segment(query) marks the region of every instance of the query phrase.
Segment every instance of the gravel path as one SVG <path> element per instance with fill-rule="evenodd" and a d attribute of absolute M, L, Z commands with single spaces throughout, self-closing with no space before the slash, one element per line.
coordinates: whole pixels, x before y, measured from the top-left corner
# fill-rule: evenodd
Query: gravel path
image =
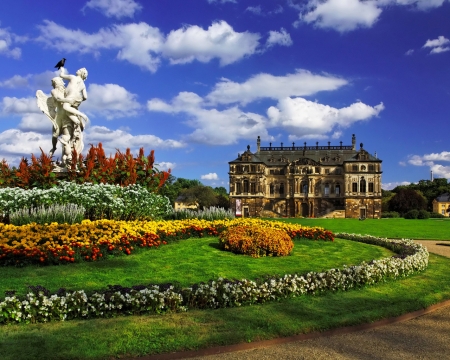
<path fill-rule="evenodd" d="M 439 359 L 450 359 L 450 306 L 446 306 L 431 313 L 406 321 L 379 327 L 374 329 L 346 334 L 323 337 L 311 340 L 296 341 L 277 345 L 201 357 L 190 358 L 200 360 L 232 360 L 236 359 L 243 360 L 249 359 L 268 360 L 276 359 L 280 360 L 301 359 L 368 359 L 372 360 L 379 359 L 393 360 L 406 359 L 428 359 L 432 360 Z M 450 257 L 450 246 L 437 245 L 446 242 L 440 241 L 416 240 L 429 248 L 429 252 Z"/>

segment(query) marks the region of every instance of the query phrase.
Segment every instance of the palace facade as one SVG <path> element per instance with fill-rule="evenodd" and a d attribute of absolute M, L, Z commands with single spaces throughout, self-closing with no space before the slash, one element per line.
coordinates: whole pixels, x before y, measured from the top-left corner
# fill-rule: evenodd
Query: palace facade
<path fill-rule="evenodd" d="M 234 160 L 229 162 L 230 204 L 236 215 L 255 217 L 263 216 L 314 217 L 381 218 L 381 160 L 364 149 L 362 142 L 356 150 L 356 136 L 352 135 L 352 145 L 336 145 L 319 146 L 318 142 L 313 146 L 295 146 L 295 142 L 290 146 L 275 146 L 261 147 L 261 141 L 258 135 L 256 151 L 252 152 L 249 147 Z"/>

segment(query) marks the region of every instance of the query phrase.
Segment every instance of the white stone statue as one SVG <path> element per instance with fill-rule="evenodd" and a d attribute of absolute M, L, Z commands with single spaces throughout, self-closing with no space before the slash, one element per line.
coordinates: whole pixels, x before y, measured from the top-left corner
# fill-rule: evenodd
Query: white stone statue
<path fill-rule="evenodd" d="M 49 118 L 53 125 L 52 144 L 52 148 L 49 153 L 51 156 L 55 153 L 58 138 L 62 145 L 62 157 L 61 170 L 63 170 L 71 160 L 73 150 L 80 154 L 84 147 L 82 131 L 89 120 L 87 116 L 78 110 L 79 104 L 87 99 L 87 94 L 84 82 L 89 74 L 85 68 L 79 69 L 75 75 L 65 75 L 63 66 L 61 67 L 60 76 L 52 79 L 52 84 L 53 88 L 50 98 L 40 90 L 36 91 L 37 103 L 40 110 Z M 65 87 L 63 79 L 69 80 L 67 87 Z"/>

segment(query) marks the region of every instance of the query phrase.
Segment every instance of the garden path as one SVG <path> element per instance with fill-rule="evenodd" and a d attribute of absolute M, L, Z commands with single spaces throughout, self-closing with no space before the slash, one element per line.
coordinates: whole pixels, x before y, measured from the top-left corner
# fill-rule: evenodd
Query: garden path
<path fill-rule="evenodd" d="M 323 360 L 334 359 L 338 360 L 357 359 L 411 360 L 420 359 L 450 359 L 450 300 L 432 307 L 427 311 L 420 311 L 397 318 L 395 322 L 385 325 L 389 321 L 371 324 L 364 330 L 358 329 L 347 334 L 345 329 L 339 329 L 309 340 L 275 339 L 270 341 L 209 349 L 197 352 L 169 354 L 159 359 L 184 359 L 188 358 L 196 360 L 248 360 L 253 359 L 264 360 L 281 359 L 285 360 L 296 359 L 308 359 Z M 450 246 L 438 245 L 444 241 L 416 240 L 426 246 L 430 252 L 445 256 L 450 257 Z M 147 359 L 156 359 L 154 356 Z"/>

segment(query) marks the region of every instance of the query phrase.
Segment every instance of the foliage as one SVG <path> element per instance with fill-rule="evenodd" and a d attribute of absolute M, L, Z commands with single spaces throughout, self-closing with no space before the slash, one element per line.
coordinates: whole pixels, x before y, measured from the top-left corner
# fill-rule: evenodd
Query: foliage
<path fill-rule="evenodd" d="M 395 193 L 392 191 L 386 190 L 382 190 L 382 212 L 389 212 L 389 203 L 390 199 L 395 196 Z"/>
<path fill-rule="evenodd" d="M 153 167 L 155 159 L 153 149 L 148 156 L 144 156 L 144 149 L 140 148 L 138 156 L 135 158 L 131 153 L 130 149 L 127 147 L 125 154 L 117 150 L 115 156 L 107 158 L 101 143 L 96 146 L 91 145 L 85 159 L 82 154 L 72 156 L 72 162 L 68 172 L 68 176 L 69 180 L 79 183 L 89 182 L 95 184 L 117 184 L 121 186 L 126 186 L 134 184 L 138 184 L 153 192 L 162 186 L 169 176 L 171 172 L 159 171 Z"/>
<path fill-rule="evenodd" d="M 239 254 L 249 255 L 256 258 L 262 256 L 286 256 L 290 254 L 294 246 L 294 245 L 289 235 L 283 230 L 263 228 L 259 226 L 235 226 L 230 227 L 219 235 L 219 245 L 224 250 Z"/>
<path fill-rule="evenodd" d="M 417 219 L 419 215 L 419 210 L 413 209 L 409 211 L 404 215 L 405 220 L 406 219 Z"/>
<path fill-rule="evenodd" d="M 186 204 L 190 205 L 194 204 L 198 204 L 199 208 L 202 209 L 208 208 L 217 204 L 217 197 L 213 189 L 208 186 L 198 185 L 181 191 L 180 196 Z"/>
<path fill-rule="evenodd" d="M 152 192 L 163 186 L 171 172 L 157 170 L 154 166 L 155 159 L 153 149 L 148 156 L 144 156 L 144 149 L 140 148 L 138 156 L 134 158 L 129 148 L 122 154 L 118 149 L 114 156 L 106 157 L 101 142 L 96 146 L 92 145 L 85 158 L 82 154 L 74 153 L 67 174 L 69 180 L 77 183 L 110 184 L 116 184 L 122 186 L 137 184 Z M 38 188 L 47 189 L 56 185 L 59 181 L 54 172 L 54 165 L 51 157 L 45 154 L 41 148 L 41 155 L 38 159 L 32 154 L 30 165 L 27 159 L 23 158 L 18 168 L 10 168 L 4 159 L 0 165 L 0 187 L 18 187 L 26 189 Z"/>
<path fill-rule="evenodd" d="M 184 189 L 188 189 L 195 186 L 202 186 L 201 182 L 198 180 L 192 180 L 181 178 L 177 178 L 172 175 L 170 175 L 167 180 L 162 187 L 159 188 L 158 193 L 169 198 L 170 202 L 173 206 L 180 193 Z"/>
<path fill-rule="evenodd" d="M 430 213 L 430 218 L 445 218 L 445 215 L 439 213 L 433 212 Z"/>
<path fill-rule="evenodd" d="M 432 180 L 421 180 L 416 183 L 412 183 L 408 185 L 404 185 L 396 187 L 391 191 L 398 193 L 402 189 L 407 189 L 419 191 L 423 194 L 427 201 L 427 210 L 431 212 L 433 208 L 432 205 L 433 200 L 442 194 L 446 193 L 450 193 L 450 184 L 446 178 L 436 178 Z"/>
<path fill-rule="evenodd" d="M 419 210 L 419 212 L 417 218 L 420 219 L 429 219 L 430 217 L 430 213 L 428 211 L 421 209 L 423 210 Z"/>
<path fill-rule="evenodd" d="M 398 212 L 403 215 L 409 211 L 414 209 L 419 210 L 423 209 L 425 210 L 427 206 L 426 199 L 423 195 L 420 194 L 415 190 L 407 188 L 405 189 L 400 189 L 389 201 L 389 207 L 390 211 L 394 211 Z"/>
<path fill-rule="evenodd" d="M 25 208 L 47 207 L 53 205 L 75 204 L 85 208 L 84 218 L 92 220 L 101 219 L 127 220 L 146 219 L 159 219 L 172 211 L 168 199 L 160 195 L 149 192 L 146 188 L 136 184 L 123 187 L 116 185 L 86 183 L 82 184 L 61 181 L 54 187 L 44 190 L 36 188 L 29 190 L 18 188 L 0 188 L 0 212 L 7 215 Z"/>
<path fill-rule="evenodd" d="M 172 220 L 195 219 L 202 219 L 210 221 L 215 220 L 228 219 L 232 219 L 236 217 L 233 211 L 218 207 L 210 207 L 209 209 L 199 210 L 184 209 L 174 210 L 171 213 L 164 217 L 167 220 Z"/>
<path fill-rule="evenodd" d="M 381 217 L 384 218 L 399 218 L 400 216 L 400 214 L 399 213 L 394 211 L 389 211 L 391 212 L 382 212 Z"/>
<path fill-rule="evenodd" d="M 72 224 L 81 222 L 84 218 L 85 209 L 81 206 L 70 204 L 53 204 L 47 207 L 43 205 L 35 208 L 25 208 L 11 213 L 9 217 L 10 223 L 17 226 L 29 224 L 34 222 L 42 225 L 54 222 Z"/>
<path fill-rule="evenodd" d="M 48 290 L 40 286 L 30 287 L 30 291 L 23 299 L 9 293 L 0 304 L 0 324 L 56 321 L 79 318 L 83 319 L 99 317 L 109 317 L 126 314 L 161 313 L 167 311 L 185 311 L 192 308 L 212 309 L 264 303 L 270 301 L 307 294 L 315 294 L 330 291 L 343 291 L 409 275 L 427 268 L 429 254 L 425 247 L 408 240 L 390 240 L 351 234 L 339 234 L 339 236 L 353 240 L 388 247 L 397 252 L 397 256 L 352 266 L 320 272 L 310 272 L 304 275 L 292 274 L 268 277 L 254 281 L 246 279 L 238 280 L 218 279 L 181 289 L 169 284 L 160 285 L 138 286 L 127 288 L 112 286 L 106 291 L 87 294 L 83 291 L 70 292 L 63 289 L 52 295 Z"/>

